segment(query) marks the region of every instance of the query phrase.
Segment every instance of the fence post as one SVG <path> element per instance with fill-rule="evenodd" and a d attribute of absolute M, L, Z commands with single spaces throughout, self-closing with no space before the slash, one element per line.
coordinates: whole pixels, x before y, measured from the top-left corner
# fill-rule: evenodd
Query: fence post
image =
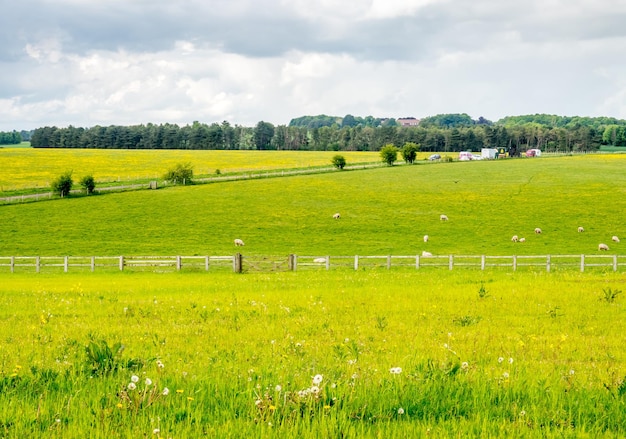
<path fill-rule="evenodd" d="M 297 269 L 297 258 L 295 254 L 289 254 L 288 257 L 288 267 L 290 271 L 296 271 Z"/>
<path fill-rule="evenodd" d="M 91 259 L 91 271 L 94 272 L 95 270 L 95 256 L 92 256 Z"/>
<path fill-rule="evenodd" d="M 585 266 L 585 255 L 583 254 L 581 255 L 580 270 L 582 272 L 584 272 Z"/>
<path fill-rule="evenodd" d="M 124 267 L 124 256 L 120 256 L 119 259 L 119 267 L 120 271 L 123 271 Z"/>
<path fill-rule="evenodd" d="M 449 258 L 449 270 L 453 270 L 453 255 L 450 255 Z"/>
<path fill-rule="evenodd" d="M 551 264 L 551 260 L 550 255 L 547 255 L 546 268 L 547 272 L 550 272 Z"/>
<path fill-rule="evenodd" d="M 485 255 L 481 255 L 481 270 L 485 271 Z"/>
<path fill-rule="evenodd" d="M 387 269 L 390 269 L 391 267 L 391 255 L 388 255 L 387 258 Z"/>
<path fill-rule="evenodd" d="M 513 271 L 516 271 L 517 267 L 517 257 L 515 254 L 513 257 Z"/>
<path fill-rule="evenodd" d="M 69 258 L 70 257 L 66 256 L 64 258 L 64 272 L 67 273 L 68 271 L 69 262 Z"/>
<path fill-rule="evenodd" d="M 416 255 L 416 269 L 419 269 L 420 267 L 420 259 L 419 255 Z"/>
<path fill-rule="evenodd" d="M 36 258 L 36 272 L 39 273 L 40 271 L 40 258 L 38 255 Z"/>
<path fill-rule="evenodd" d="M 330 257 L 328 254 L 326 257 L 326 269 L 327 271 L 330 270 Z"/>
<path fill-rule="evenodd" d="M 358 270 L 358 265 L 359 259 L 358 255 L 355 255 L 354 264 L 354 270 Z"/>
<path fill-rule="evenodd" d="M 205 256 L 205 271 L 209 271 L 209 256 Z"/>
<path fill-rule="evenodd" d="M 618 266 L 617 255 L 613 255 L 613 271 L 617 271 Z"/>
<path fill-rule="evenodd" d="M 181 257 L 182 256 L 176 256 L 176 267 L 177 271 L 180 271 L 182 266 Z"/>
<path fill-rule="evenodd" d="M 15 263 L 15 257 L 13 256 L 11 256 L 10 261 L 10 267 L 11 273 L 14 273 Z"/>
<path fill-rule="evenodd" d="M 233 259 L 233 269 L 235 273 L 241 273 L 242 271 L 242 256 L 240 253 L 236 253 Z"/>

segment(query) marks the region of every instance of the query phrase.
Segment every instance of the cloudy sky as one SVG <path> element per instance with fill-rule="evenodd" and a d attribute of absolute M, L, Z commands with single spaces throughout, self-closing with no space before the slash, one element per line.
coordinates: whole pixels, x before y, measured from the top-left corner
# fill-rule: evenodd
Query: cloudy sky
<path fill-rule="evenodd" d="M 31 129 L 49 125 L 63 126 L 126 125 L 148 123 L 228 122 L 253 127 L 259 120 L 285 125 L 294 117 L 316 114 L 420 118 L 442 113 L 466 113 L 475 118 L 482 116 L 495 121 L 505 116 L 538 113 L 626 118 L 626 0 L 0 0 L 0 131 Z"/>

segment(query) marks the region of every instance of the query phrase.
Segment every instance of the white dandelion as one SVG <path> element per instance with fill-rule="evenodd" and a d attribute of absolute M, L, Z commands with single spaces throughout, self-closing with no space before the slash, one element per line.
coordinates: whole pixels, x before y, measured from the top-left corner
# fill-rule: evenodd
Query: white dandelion
<path fill-rule="evenodd" d="M 168 388 L 166 387 L 165 387 L 162 392 L 163 395 L 165 396 L 169 395 L 169 391 L 170 392 Z"/>
<path fill-rule="evenodd" d="M 319 374 L 318 374 L 313 377 L 312 376 L 313 384 L 318 385 L 323 381 L 323 375 Z"/>
<path fill-rule="evenodd" d="M 405 412 L 403 408 L 401 407 L 399 408 L 398 408 L 397 412 L 399 415 L 403 415 Z"/>
<path fill-rule="evenodd" d="M 499 357 L 497 361 L 499 362 L 497 363 L 501 363 L 505 360 L 504 359 L 503 357 Z"/>
<path fill-rule="evenodd" d="M 127 387 L 128 387 L 129 391 L 130 389 L 131 391 L 136 389 L 136 384 L 134 382 L 130 382 L 132 383 L 129 383 Z"/>
<path fill-rule="evenodd" d="M 145 385 L 148 386 L 152 385 L 152 380 L 150 378 L 146 378 L 145 381 Z"/>
<path fill-rule="evenodd" d="M 402 372 L 402 368 L 400 367 L 393 367 L 388 371 L 392 374 L 401 374 Z"/>
<path fill-rule="evenodd" d="M 131 382 L 136 383 L 139 381 L 139 377 L 135 375 L 134 375 L 132 376 L 131 377 Z"/>

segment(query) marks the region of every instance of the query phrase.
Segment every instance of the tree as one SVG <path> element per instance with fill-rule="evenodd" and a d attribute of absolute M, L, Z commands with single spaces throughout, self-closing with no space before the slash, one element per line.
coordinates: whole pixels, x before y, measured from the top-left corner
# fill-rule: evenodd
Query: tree
<path fill-rule="evenodd" d="M 332 164 L 341 171 L 345 166 L 346 164 L 346 160 L 344 156 L 340 155 L 335 155 L 332 159 Z"/>
<path fill-rule="evenodd" d="M 187 163 L 182 164 L 178 163 L 175 167 L 170 169 L 163 177 L 166 180 L 171 182 L 175 184 L 189 184 L 193 183 L 193 168 L 191 164 Z"/>
<path fill-rule="evenodd" d="M 406 163 L 411 164 L 416 160 L 417 154 L 420 148 L 419 145 L 413 142 L 405 143 L 401 152 L 402 156 Z"/>
<path fill-rule="evenodd" d="M 383 162 L 390 166 L 392 166 L 397 159 L 398 150 L 395 146 L 391 144 L 386 144 L 380 151 L 380 155 Z"/>
<path fill-rule="evenodd" d="M 275 131 L 274 125 L 273 124 L 261 121 L 259 121 L 254 130 L 253 139 L 255 145 L 257 150 L 266 150 L 270 147 Z"/>
<path fill-rule="evenodd" d="M 61 197 L 65 197 L 65 196 L 69 195 L 73 185 L 72 175 L 72 171 L 67 171 L 52 182 L 51 187 L 53 192 L 57 194 Z"/>
<path fill-rule="evenodd" d="M 80 181 L 80 184 L 86 192 L 87 194 L 91 194 L 94 192 L 96 185 L 94 177 L 91 175 L 86 175 L 88 176 L 84 176 Z"/>

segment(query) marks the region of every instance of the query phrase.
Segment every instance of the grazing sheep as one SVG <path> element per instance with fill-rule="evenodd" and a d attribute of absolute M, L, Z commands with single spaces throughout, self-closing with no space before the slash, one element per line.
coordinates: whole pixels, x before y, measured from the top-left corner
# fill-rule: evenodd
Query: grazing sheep
<path fill-rule="evenodd" d="M 518 239 L 518 235 L 513 235 L 513 237 L 511 239 L 512 242 L 518 242 L 519 238 Z"/>
<path fill-rule="evenodd" d="M 245 245 L 243 241 L 240 239 L 235 239 L 234 242 L 235 246 L 243 246 Z"/>
<path fill-rule="evenodd" d="M 427 241 L 428 243 L 429 237 L 428 235 L 424 235 L 423 240 L 426 244 Z"/>
<path fill-rule="evenodd" d="M 443 221 L 448 221 L 448 219 L 447 215 L 441 214 L 440 216 L 440 220 Z"/>
<path fill-rule="evenodd" d="M 607 245 L 603 243 L 601 243 L 600 245 L 599 243 L 598 250 L 601 251 L 608 251 L 609 249 L 608 245 Z"/>
<path fill-rule="evenodd" d="M 326 258 L 322 257 L 318 258 L 316 258 L 312 261 L 315 263 L 326 263 Z"/>
<path fill-rule="evenodd" d="M 339 219 L 340 217 L 340 213 L 335 213 L 333 216 L 334 219 Z"/>
<path fill-rule="evenodd" d="M 422 252 L 421 256 L 424 257 L 431 257 L 433 256 L 432 253 L 426 251 L 422 251 Z"/>
<path fill-rule="evenodd" d="M 522 237 L 522 238 L 519 239 L 519 242 L 523 242 L 522 243 L 526 241 L 526 239 Z"/>
<path fill-rule="evenodd" d="M 612 241 L 618 243 L 620 242 L 620 239 L 616 236 L 612 236 Z"/>
<path fill-rule="evenodd" d="M 542 232 L 543 231 L 539 228 L 535 228 L 534 232 L 536 233 L 534 234 L 541 234 Z"/>
<path fill-rule="evenodd" d="M 578 227 L 578 232 L 580 233 L 584 232 L 584 228 L 582 227 Z"/>

